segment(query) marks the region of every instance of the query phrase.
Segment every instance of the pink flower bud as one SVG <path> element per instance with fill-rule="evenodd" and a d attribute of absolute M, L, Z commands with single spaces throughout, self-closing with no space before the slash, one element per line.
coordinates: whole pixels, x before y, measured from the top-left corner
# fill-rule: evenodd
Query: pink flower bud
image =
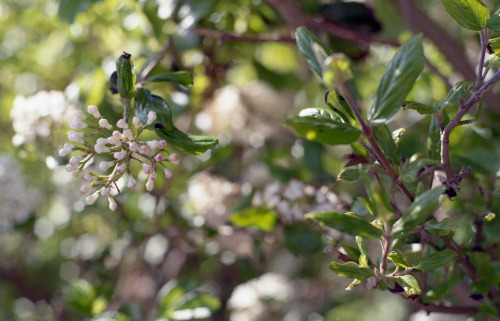
<path fill-rule="evenodd" d="M 128 129 L 126 129 L 123 131 L 123 135 L 129 140 L 133 140 L 133 134 L 132 130 Z"/>
<path fill-rule="evenodd" d="M 98 179 L 96 178 L 98 177 L 96 177 L 92 175 L 87 173 L 87 175 L 86 173 L 83 177 L 83 181 L 84 180 L 88 182 L 92 182 Z"/>
<path fill-rule="evenodd" d="M 101 191 L 101 196 L 104 197 L 108 197 L 110 193 L 110 190 L 112 190 L 108 187 L 104 188 Z"/>
<path fill-rule="evenodd" d="M 83 158 L 83 156 L 72 156 L 69 162 L 70 164 L 75 165 L 79 165 L 79 163 Z"/>
<path fill-rule="evenodd" d="M 92 185 L 82 185 L 80 189 L 80 193 L 84 195 L 88 194 L 92 189 Z"/>
<path fill-rule="evenodd" d="M 173 178 L 173 174 L 168 168 L 164 167 L 164 171 L 166 179 L 170 179 L 169 180 Z"/>
<path fill-rule="evenodd" d="M 70 163 L 66 165 L 65 168 L 68 172 L 72 172 L 78 169 L 79 165 L 78 167 L 78 164 L 70 164 Z"/>
<path fill-rule="evenodd" d="M 126 123 L 124 119 L 120 119 L 117 123 L 116 126 L 119 128 L 128 128 L 128 124 Z"/>
<path fill-rule="evenodd" d="M 151 172 L 151 166 L 147 164 L 143 163 L 142 164 L 143 170 L 145 174 L 150 174 Z"/>
<path fill-rule="evenodd" d="M 129 177 L 127 186 L 130 188 L 135 188 L 136 184 L 137 186 L 137 181 L 135 180 L 133 176 L 130 175 Z"/>
<path fill-rule="evenodd" d="M 168 158 L 168 161 L 171 163 L 175 165 L 179 165 L 181 162 L 181 161 L 179 157 L 176 153 L 172 153 Z"/>
<path fill-rule="evenodd" d="M 102 118 L 102 119 L 99 120 L 99 126 L 103 128 L 105 128 L 109 130 L 111 130 L 113 128 L 111 124 L 109 123 L 107 119 Z"/>
<path fill-rule="evenodd" d="M 76 130 L 84 128 L 87 128 L 88 126 L 87 124 L 83 123 L 81 119 L 79 118 L 75 118 L 68 121 L 68 124 L 70 128 Z"/>
<path fill-rule="evenodd" d="M 149 179 L 152 181 L 156 181 L 157 179 L 157 174 L 158 173 L 154 172 L 150 175 Z"/>
<path fill-rule="evenodd" d="M 146 184 L 146 190 L 150 192 L 154 189 L 154 181 L 150 179 L 149 178 Z"/>
<path fill-rule="evenodd" d="M 121 144 L 122 134 L 118 131 L 114 131 L 112 134 L 112 136 L 108 138 L 108 142 L 111 144 L 119 146 Z"/>
<path fill-rule="evenodd" d="M 132 123 L 133 121 L 133 123 L 136 128 L 140 128 L 141 126 L 141 121 L 139 117 L 134 117 Z"/>
<path fill-rule="evenodd" d="M 147 124 L 147 125 L 151 125 L 157 118 L 157 116 L 155 112 L 154 111 L 150 111 L 147 116 L 148 117 Z"/>
<path fill-rule="evenodd" d="M 93 105 L 89 105 L 91 106 L 88 106 L 87 111 L 91 114 L 96 118 L 100 118 L 101 116 L 97 107 Z"/>
<path fill-rule="evenodd" d="M 135 142 L 133 142 L 129 144 L 129 150 L 133 152 L 137 152 L 139 149 L 139 145 Z"/>
<path fill-rule="evenodd" d="M 141 145 L 139 148 L 139 153 L 143 154 L 147 154 L 147 147 L 145 145 Z"/>
<path fill-rule="evenodd" d="M 100 161 L 99 168 L 103 171 L 107 171 L 110 167 L 114 166 L 114 162 L 112 161 L 106 162 L 108 161 L 102 161 L 101 163 Z"/>
<path fill-rule="evenodd" d="M 126 170 L 127 166 L 127 165 L 128 164 L 124 163 L 122 164 L 118 166 L 117 165 L 116 172 L 118 173 L 122 173 Z"/>
<path fill-rule="evenodd" d="M 85 201 L 87 205 L 93 205 L 99 196 L 99 192 L 97 191 L 92 194 L 86 197 Z"/>
<path fill-rule="evenodd" d="M 110 148 L 104 145 L 109 144 L 108 139 L 100 137 L 96 142 L 96 144 L 94 147 L 95 152 L 98 153 L 106 153 L 110 152 Z"/>
<path fill-rule="evenodd" d="M 158 162 L 160 162 L 166 159 L 164 157 L 163 155 L 159 153 L 159 155 L 158 153 L 155 157 L 155 160 Z"/>
<path fill-rule="evenodd" d="M 167 144 L 168 143 L 164 140 L 161 140 L 159 143 L 161 148 L 165 147 Z"/>
<path fill-rule="evenodd" d="M 159 142 L 156 140 L 150 140 L 152 141 L 147 141 L 146 143 L 150 148 L 154 153 L 160 146 Z"/>
<path fill-rule="evenodd" d="M 68 155 L 68 154 L 72 152 L 72 149 L 64 148 L 63 148 L 59 150 L 59 156 L 63 157 Z"/>
<path fill-rule="evenodd" d="M 65 149 L 73 149 L 75 146 L 69 143 L 65 143 L 63 147 Z"/>
<path fill-rule="evenodd" d="M 127 151 L 126 150 L 122 150 L 118 152 L 115 152 L 113 155 L 115 159 L 120 160 L 124 159 L 127 155 Z"/>
<path fill-rule="evenodd" d="M 78 143 L 83 144 L 84 144 L 84 140 L 83 139 L 84 135 L 83 133 L 79 133 L 74 131 L 70 131 L 69 133 L 68 131 L 68 137 L 69 141 Z"/>
<path fill-rule="evenodd" d="M 108 197 L 109 204 L 109 208 L 111 211 L 115 211 L 117 208 L 117 204 L 113 197 Z"/>

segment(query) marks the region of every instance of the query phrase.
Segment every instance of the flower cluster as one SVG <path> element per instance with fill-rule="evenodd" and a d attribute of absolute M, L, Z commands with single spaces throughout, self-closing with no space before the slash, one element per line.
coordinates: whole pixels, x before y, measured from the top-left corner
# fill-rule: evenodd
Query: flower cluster
<path fill-rule="evenodd" d="M 72 130 L 68 132 L 68 138 L 71 143 L 66 143 L 59 151 L 59 156 L 66 156 L 73 152 L 78 155 L 73 155 L 66 166 L 66 170 L 77 176 L 82 176 L 85 182 L 79 191 L 86 196 L 86 203 L 91 206 L 100 196 L 108 199 L 110 209 L 114 211 L 117 207 L 117 203 L 111 195 L 113 189 L 120 193 L 117 182 L 123 175 L 128 174 L 128 187 L 133 188 L 138 184 L 131 166 L 132 161 L 139 162 L 142 166 L 142 170 L 147 176 L 147 181 L 145 185 L 147 191 L 153 191 L 154 183 L 158 177 L 157 171 L 162 169 L 166 179 L 172 179 L 173 175 L 165 164 L 171 164 L 176 165 L 180 164 L 180 157 L 175 153 L 171 153 L 164 148 L 167 144 L 164 140 L 160 141 L 155 140 L 143 141 L 138 139 L 145 128 L 153 123 L 157 117 L 154 111 L 149 112 L 147 122 L 143 125 L 138 117 L 133 118 L 133 128 L 129 128 L 128 122 L 121 118 L 114 127 L 109 121 L 101 116 L 97 107 L 92 105 L 87 110 L 93 117 L 86 118 L 82 113 L 69 121 L 69 126 Z M 102 160 L 97 163 L 102 174 L 95 173 L 87 170 L 98 154 L 112 160 Z"/>

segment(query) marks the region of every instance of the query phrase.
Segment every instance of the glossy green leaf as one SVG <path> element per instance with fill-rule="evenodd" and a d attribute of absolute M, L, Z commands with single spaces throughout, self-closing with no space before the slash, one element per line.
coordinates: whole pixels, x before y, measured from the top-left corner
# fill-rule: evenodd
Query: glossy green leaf
<path fill-rule="evenodd" d="M 398 148 L 395 142 L 389 129 L 385 124 L 381 124 L 381 125 L 374 127 L 373 132 L 375 139 L 381 148 L 383 152 L 392 163 L 398 165 L 401 163 L 401 158 L 398 153 Z"/>
<path fill-rule="evenodd" d="M 333 272 L 340 276 L 344 277 L 357 279 L 364 280 L 375 274 L 371 269 L 361 267 L 357 264 L 353 262 L 348 262 L 343 264 L 332 262 L 329 267 Z"/>
<path fill-rule="evenodd" d="M 184 71 L 178 71 L 176 72 L 164 73 L 151 76 L 147 77 L 146 80 L 148 82 L 175 82 L 186 87 L 191 86 L 193 83 L 193 78 L 192 74 L 189 73 Z"/>
<path fill-rule="evenodd" d="M 458 81 L 452 88 L 447 95 L 439 105 L 440 109 L 454 107 L 458 106 L 461 99 L 465 98 L 473 87 L 474 83 L 469 81 Z"/>
<path fill-rule="evenodd" d="M 439 300 L 449 293 L 455 286 L 463 280 L 463 274 L 457 274 L 448 280 L 438 285 L 431 288 L 423 295 L 422 300 L 423 302 L 428 303 L 433 302 Z"/>
<path fill-rule="evenodd" d="M 420 103 L 412 101 L 404 101 L 403 104 L 403 108 L 406 109 L 410 109 L 414 110 L 423 115 L 426 114 L 431 114 L 435 112 L 434 108 L 430 106 Z"/>
<path fill-rule="evenodd" d="M 490 16 L 488 8 L 479 0 L 441 0 L 446 10 L 451 17 L 461 26 L 466 29 L 478 31 L 484 29 L 487 25 Z"/>
<path fill-rule="evenodd" d="M 409 297 L 413 297 L 421 295 L 421 289 L 418 282 L 413 276 L 409 275 L 406 275 L 399 277 L 399 281 L 405 292 L 408 296 Z"/>
<path fill-rule="evenodd" d="M 417 261 L 413 266 L 416 269 L 427 271 L 431 271 L 442 266 L 446 265 L 456 254 L 455 252 L 447 249 L 442 251 L 433 253 Z"/>
<path fill-rule="evenodd" d="M 148 120 L 148 113 L 152 111 L 156 113 L 157 117 L 156 121 L 151 124 L 153 128 L 163 128 L 168 131 L 172 129 L 173 127 L 172 111 L 168 105 L 161 97 L 157 96 L 151 94 L 149 90 L 142 88 L 137 92 L 134 103 L 134 112 L 137 117 L 141 119 L 141 122 L 144 126 Z"/>
<path fill-rule="evenodd" d="M 422 70 L 424 66 L 424 61 L 422 41 L 422 35 L 417 35 L 401 46 L 387 67 L 378 86 L 375 99 L 368 113 L 368 119 L 376 125 L 382 124 L 388 121 L 400 108 Z"/>
<path fill-rule="evenodd" d="M 361 133 L 358 129 L 347 124 L 332 120 L 327 118 L 311 116 L 290 116 L 285 119 L 285 124 L 295 132 L 297 136 L 303 137 L 309 140 L 331 145 L 346 144 L 352 143 L 358 139 Z"/>
<path fill-rule="evenodd" d="M 408 269 L 409 265 L 406 261 L 402 253 L 395 251 L 391 251 L 388 255 L 388 257 L 393 263 L 406 269 L 407 267 Z"/>
<path fill-rule="evenodd" d="M 499 9 L 491 16 L 487 24 L 487 28 L 492 31 L 500 32 L 500 9 Z"/>
<path fill-rule="evenodd" d="M 437 161 L 430 159 L 423 158 L 415 160 L 407 165 L 401 173 L 400 177 L 405 183 L 408 182 L 408 183 L 417 181 L 419 172 L 426 166 L 431 165 L 437 164 Z"/>
<path fill-rule="evenodd" d="M 326 93 L 325 97 L 325 101 L 329 107 L 333 110 L 338 113 L 343 112 L 348 115 L 351 119 L 355 119 L 355 117 L 353 113 L 351 108 L 347 102 L 338 92 L 334 90 L 331 90 Z"/>
<path fill-rule="evenodd" d="M 338 122 L 342 122 L 340 116 L 336 113 L 326 108 L 316 107 L 312 107 L 310 108 L 306 108 L 300 111 L 298 116 L 301 117 L 312 117 L 318 119 L 323 119 L 332 120 Z"/>
<path fill-rule="evenodd" d="M 337 177 L 337 180 L 346 181 L 356 181 L 361 179 L 360 173 L 358 168 L 344 168 L 339 174 Z"/>
<path fill-rule="evenodd" d="M 439 222 L 435 220 L 431 220 L 427 222 L 426 221 L 425 228 L 426 230 L 431 233 L 436 234 L 443 236 L 448 235 L 450 231 L 458 227 L 458 225 L 453 219 L 449 218 L 446 218 Z"/>
<path fill-rule="evenodd" d="M 284 230 L 284 244 L 292 253 L 300 255 L 308 255 L 312 253 L 316 252 L 320 250 L 322 246 L 321 235 L 315 230 L 301 224 L 294 224 L 290 225 L 287 225 Z"/>
<path fill-rule="evenodd" d="M 419 195 L 398 220 L 394 224 L 392 230 L 396 237 L 402 237 L 408 234 L 410 231 L 423 224 L 426 220 L 439 205 L 439 198 L 444 191 L 444 187 L 440 186 Z"/>
<path fill-rule="evenodd" d="M 174 147 L 179 149 L 189 154 L 195 155 L 204 153 L 209 149 L 215 148 L 219 141 L 215 138 L 211 136 L 203 135 L 195 135 L 183 132 L 178 129 L 174 126 L 172 130 L 168 130 L 160 128 L 155 129 L 156 133 L 168 143 Z"/>
<path fill-rule="evenodd" d="M 303 27 L 299 27 L 296 31 L 295 35 L 298 48 L 301 52 L 312 69 L 321 77 L 323 76 L 323 65 L 326 58 L 332 54 L 331 50 L 327 47 L 317 38 L 309 31 Z"/>
<path fill-rule="evenodd" d="M 367 221 L 353 214 L 344 214 L 338 213 L 331 211 L 323 211 L 321 212 L 315 212 L 307 214 L 305 218 L 311 219 L 315 219 L 328 226 L 345 233 L 352 235 L 357 235 L 370 238 L 374 238 L 378 239 L 382 235 L 382 231 L 371 224 Z"/>
<path fill-rule="evenodd" d="M 253 227 L 265 231 L 271 231 L 274 227 L 276 223 L 277 219 L 277 215 L 274 211 L 256 207 L 257 208 L 251 208 L 244 210 L 235 212 L 229 215 L 229 219 L 232 223 L 238 226 L 243 227 Z"/>

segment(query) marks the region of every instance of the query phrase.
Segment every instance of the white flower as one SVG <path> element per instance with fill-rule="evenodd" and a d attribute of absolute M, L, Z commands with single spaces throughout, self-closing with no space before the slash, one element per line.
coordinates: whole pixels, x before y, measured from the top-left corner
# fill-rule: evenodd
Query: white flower
<path fill-rule="evenodd" d="M 84 124 L 80 118 L 74 118 L 68 121 L 69 128 L 76 130 L 84 128 L 87 128 L 88 126 L 85 122 Z"/>
<path fill-rule="evenodd" d="M 123 131 L 123 135 L 129 140 L 133 140 L 133 133 L 130 129 L 126 129 Z"/>
<path fill-rule="evenodd" d="M 126 170 L 127 166 L 127 165 L 128 164 L 124 163 L 122 164 L 118 166 L 117 165 L 116 172 L 118 173 L 122 173 Z"/>
<path fill-rule="evenodd" d="M 79 163 L 83 158 L 83 156 L 72 156 L 69 162 L 70 164 L 75 165 L 79 165 Z"/>
<path fill-rule="evenodd" d="M 120 119 L 120 121 L 119 119 L 116 125 L 119 128 L 128 128 L 128 124 L 126 123 L 124 119 Z"/>
<path fill-rule="evenodd" d="M 100 118 L 101 116 L 97 107 L 93 105 L 89 105 L 91 106 L 88 106 L 87 111 L 91 114 L 96 118 Z"/>
<path fill-rule="evenodd" d="M 146 190 L 150 192 L 154 189 L 154 181 L 150 179 L 152 178 L 150 177 L 147 182 L 146 185 Z"/>
<path fill-rule="evenodd" d="M 104 197 L 108 197 L 110 193 L 110 190 L 112 190 L 108 187 L 104 188 L 101 191 L 101 196 Z"/>
<path fill-rule="evenodd" d="M 99 120 L 99 126 L 103 128 L 105 128 L 109 130 L 111 130 L 113 128 L 111 124 L 109 123 L 107 119 L 103 118 Z"/>
<path fill-rule="evenodd" d="M 112 134 L 112 136 L 108 138 L 108 141 L 110 144 L 117 145 L 117 146 L 121 144 L 122 134 L 118 131 L 114 131 Z"/>
<path fill-rule="evenodd" d="M 63 157 L 68 155 L 68 154 L 72 152 L 72 149 L 68 148 L 61 148 L 59 151 L 59 156 Z"/>
<path fill-rule="evenodd" d="M 111 197 L 108 197 L 109 204 L 109 208 L 111 211 L 115 211 L 117 208 L 117 204 L 113 197 L 109 196 Z"/>
<path fill-rule="evenodd" d="M 72 172 L 78 169 L 79 165 L 77 164 L 70 164 L 70 163 L 66 165 L 65 168 L 68 172 Z"/>
<path fill-rule="evenodd" d="M 173 174 L 168 168 L 164 167 L 164 171 L 166 179 L 171 179 L 173 178 Z"/>
<path fill-rule="evenodd" d="M 93 205 L 99 196 L 99 192 L 97 191 L 92 194 L 86 197 L 85 201 L 87 205 Z"/>
<path fill-rule="evenodd" d="M 155 152 L 160 146 L 159 142 L 156 140 L 150 140 L 152 141 L 147 141 L 146 143 L 150 148 L 153 151 L 151 152 Z"/>
<path fill-rule="evenodd" d="M 107 171 L 110 167 L 114 166 L 115 163 L 112 161 L 102 161 L 101 163 L 100 161 L 99 168 L 103 171 Z"/>
<path fill-rule="evenodd" d="M 80 193 L 84 195 L 88 194 L 92 189 L 92 185 L 88 184 L 84 185 L 82 185 L 80 189 Z"/>
<path fill-rule="evenodd" d="M 140 128 L 141 126 L 141 121 L 139 117 L 134 117 L 132 123 L 133 121 L 133 123 L 136 128 Z"/>
<path fill-rule="evenodd" d="M 157 116 L 155 112 L 154 111 L 150 111 L 148 114 L 148 116 L 147 125 L 151 125 L 157 118 Z"/>
<path fill-rule="evenodd" d="M 142 164 L 142 165 L 144 173 L 148 175 L 149 174 L 150 174 L 152 169 L 150 165 L 143 163 Z"/>
<path fill-rule="evenodd" d="M 118 152 L 115 152 L 113 155 L 115 159 L 120 160 L 124 159 L 127 155 L 127 151 L 126 150 L 122 150 Z"/>
<path fill-rule="evenodd" d="M 137 182 L 134 178 L 134 177 L 130 175 L 129 177 L 127 186 L 130 188 L 134 188 L 137 184 Z"/>
<path fill-rule="evenodd" d="M 106 153 L 110 152 L 110 148 L 104 145 L 109 144 L 108 139 L 100 137 L 101 138 L 97 139 L 96 144 L 94 147 L 95 152 L 98 153 Z"/>
<path fill-rule="evenodd" d="M 68 137 L 69 141 L 78 143 L 83 144 L 84 144 L 84 140 L 83 139 L 84 135 L 83 133 L 79 133 L 74 131 L 70 131 L 69 133 L 68 131 Z"/>

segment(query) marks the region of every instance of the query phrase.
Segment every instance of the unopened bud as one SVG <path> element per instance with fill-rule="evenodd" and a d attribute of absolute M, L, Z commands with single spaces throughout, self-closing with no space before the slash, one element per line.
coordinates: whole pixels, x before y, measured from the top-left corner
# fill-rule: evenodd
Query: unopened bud
<path fill-rule="evenodd" d="M 120 121 L 119 119 L 116 125 L 119 128 L 128 128 L 128 124 L 126 123 L 124 119 L 120 119 Z"/>
<path fill-rule="evenodd" d="M 84 135 L 83 133 L 79 133 L 74 131 L 70 131 L 69 133 L 68 131 L 68 137 L 69 141 L 78 143 L 83 144 L 84 144 L 84 140 L 83 139 Z"/>
<path fill-rule="evenodd" d="M 151 166 L 147 164 L 143 163 L 142 164 L 143 170 L 145 174 L 150 174 L 151 172 Z"/>
<path fill-rule="evenodd" d="M 127 166 L 127 165 L 128 164 L 124 163 L 122 164 L 118 166 L 117 165 L 116 172 L 118 173 L 122 173 L 126 170 Z"/>
<path fill-rule="evenodd" d="M 130 188 L 134 188 L 137 184 L 137 182 L 134 178 L 134 177 L 130 175 L 129 177 L 127 186 Z"/>
<path fill-rule="evenodd" d="M 101 163 L 100 161 L 99 168 L 103 171 L 107 171 L 110 167 L 114 166 L 114 162 L 112 161 L 102 161 Z"/>
<path fill-rule="evenodd" d="M 84 128 L 87 128 L 88 126 L 85 122 L 84 124 L 80 118 L 75 118 L 68 121 L 68 124 L 70 128 L 76 130 Z"/>
<path fill-rule="evenodd" d="M 149 178 L 146 184 L 146 190 L 150 192 L 154 189 L 154 181 L 150 179 Z"/>
<path fill-rule="evenodd" d="M 87 205 L 93 205 L 99 196 L 99 192 L 97 191 L 92 194 L 86 197 L 85 201 Z"/>
<path fill-rule="evenodd" d="M 133 121 L 133 123 L 136 128 L 140 128 L 141 126 L 141 121 L 139 117 L 134 117 L 132 123 Z"/>
<path fill-rule="evenodd" d="M 164 167 L 164 171 L 166 179 L 170 179 L 169 180 L 173 178 L 173 174 L 168 168 Z"/>
<path fill-rule="evenodd" d="M 84 195 L 88 194 L 92 189 L 92 185 L 82 185 L 80 189 L 80 193 Z"/>
<path fill-rule="evenodd" d="M 88 106 L 87 111 L 91 114 L 96 118 L 100 118 L 101 116 L 97 107 L 93 105 L 89 105 L 91 106 Z"/>
<path fill-rule="evenodd" d="M 133 138 L 133 134 L 132 130 L 128 129 L 126 129 L 123 131 L 123 135 L 129 140 L 133 140 L 134 136 Z"/>
<path fill-rule="evenodd" d="M 109 208 L 111 211 L 115 211 L 117 208 L 117 204 L 113 197 L 108 197 L 109 204 Z"/>
<path fill-rule="evenodd" d="M 124 159 L 126 157 L 127 153 L 127 151 L 126 150 L 122 150 L 118 152 L 115 152 L 113 155 L 115 159 L 120 160 Z"/>
<path fill-rule="evenodd" d="M 147 125 L 151 125 L 157 118 L 157 116 L 155 112 L 154 111 L 150 111 L 147 116 L 148 120 L 147 121 Z"/>
<path fill-rule="evenodd" d="M 101 196 L 104 197 L 108 197 L 110 193 L 110 190 L 112 190 L 108 187 L 104 188 L 101 191 Z"/>
<path fill-rule="evenodd" d="M 103 128 L 105 128 L 109 130 L 111 130 L 113 127 L 112 126 L 107 119 L 103 118 L 99 120 L 99 126 Z"/>

